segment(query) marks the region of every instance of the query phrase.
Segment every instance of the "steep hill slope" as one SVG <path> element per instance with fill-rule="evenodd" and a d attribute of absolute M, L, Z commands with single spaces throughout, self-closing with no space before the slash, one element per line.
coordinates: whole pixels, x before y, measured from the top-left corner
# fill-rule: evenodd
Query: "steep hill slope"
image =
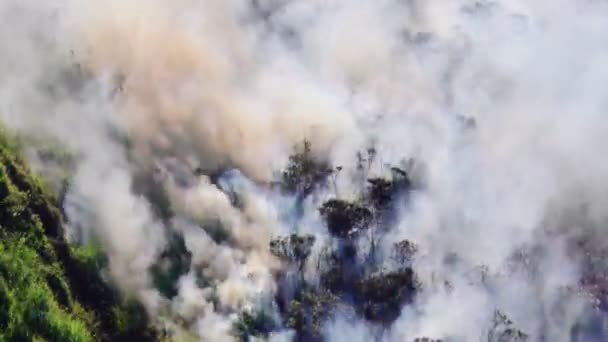
<path fill-rule="evenodd" d="M 141 340 L 155 340 L 153 333 L 146 328 L 147 323 L 143 309 L 135 304 L 123 303 L 118 295 L 102 277 L 103 256 L 93 247 L 77 247 L 69 245 L 63 237 L 61 213 L 39 179 L 32 175 L 19 156 L 17 144 L 4 133 L 0 137 L 0 341 L 87 341 L 100 340 L 115 341 L 132 339 Z"/>

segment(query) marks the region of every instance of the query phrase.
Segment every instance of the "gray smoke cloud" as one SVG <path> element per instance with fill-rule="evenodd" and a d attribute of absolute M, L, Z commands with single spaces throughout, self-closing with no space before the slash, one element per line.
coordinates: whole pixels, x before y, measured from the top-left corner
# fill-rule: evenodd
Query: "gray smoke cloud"
<path fill-rule="evenodd" d="M 608 80 L 604 36 L 608 29 L 606 2 L 586 0 L 490 1 L 205 0 L 167 0 L 82 2 L 73 0 L 37 1 L 3 0 L 0 6 L 0 117 L 5 125 L 25 136 L 57 141 L 76 156 L 64 207 L 72 234 L 81 242 L 97 241 L 108 255 L 110 276 L 120 289 L 139 298 L 157 323 L 208 341 L 229 341 L 232 322 L 243 308 L 268 306 L 276 290 L 274 274 L 283 266 L 268 251 L 270 238 L 293 231 L 293 200 L 277 193 L 269 186 L 297 143 L 310 139 L 315 156 L 347 170 L 356 164 L 355 153 L 373 144 L 379 154 L 369 174 L 385 174 L 387 164 L 400 164 L 404 158 L 415 160 L 411 172 L 420 186 L 400 207 L 399 217 L 385 247 L 405 238 L 421 246 L 414 266 L 425 289 L 389 330 L 335 316 L 325 329 L 329 341 L 405 341 L 424 336 L 462 341 L 482 340 L 495 308 L 501 309 L 534 340 L 564 341 L 585 306 L 582 299 L 566 293 L 580 278 L 577 256 L 568 249 L 567 240 L 593 231 L 601 240 L 608 217 L 608 165 L 600 150 L 608 128 L 605 95 L 601 85 Z M 179 279 L 176 298 L 166 299 L 154 286 L 149 270 L 168 245 L 170 232 L 182 236 L 192 259 L 189 271 Z M 304 202 L 298 229 L 318 235 L 317 249 L 326 238 L 317 210 L 321 198 L 355 196 L 363 186 L 356 177 L 344 171 L 331 187 Z M 508 269 L 513 256 L 529 246 L 541 247 L 542 256 L 533 274 Z M 161 217 L 146 193 L 155 188 L 165 194 L 170 217 Z M 191 172 L 198 167 L 208 171 L 236 169 L 218 182 Z M 216 223 L 225 228 L 231 243 L 220 243 L 205 228 Z M 49 168 L 32 153 L 32 161 L 43 173 Z M 271 336 L 272 341 L 291 340 L 290 332 Z M 476 267 L 487 266 L 487 278 L 480 280 Z M 306 277 L 315 279 L 315 268 L 309 265 Z M 209 284 L 197 284 L 197 274 L 202 274 Z M 239 206 L 234 206 L 230 193 L 238 194 Z"/>

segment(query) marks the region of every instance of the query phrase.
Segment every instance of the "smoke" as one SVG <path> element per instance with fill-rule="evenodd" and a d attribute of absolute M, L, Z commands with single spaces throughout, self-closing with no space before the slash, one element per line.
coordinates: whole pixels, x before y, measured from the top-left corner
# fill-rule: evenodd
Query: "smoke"
<path fill-rule="evenodd" d="M 25 136 L 58 141 L 76 157 L 64 206 L 71 233 L 81 243 L 97 241 L 108 255 L 111 278 L 122 291 L 140 298 L 155 321 L 212 342 L 232 339 L 229 332 L 238 312 L 250 308 L 272 309 L 276 272 L 283 266 L 267 250 L 271 238 L 297 230 L 318 235 L 317 250 L 326 236 L 317 212 L 319 198 L 356 195 L 362 187 L 357 178 L 344 171 L 331 188 L 319 191 L 296 212 L 296 199 L 278 193 L 270 186 L 295 145 L 308 138 L 317 158 L 348 169 L 356 165 L 356 152 L 373 145 L 379 154 L 369 174 L 384 174 L 387 165 L 413 159 L 412 173 L 419 187 L 400 205 L 399 216 L 385 247 L 406 238 L 417 243 L 421 250 L 413 265 L 425 290 L 391 327 L 381 332 L 366 324 L 335 316 L 325 329 L 328 340 L 410 340 L 422 336 L 469 341 L 481 340 L 497 307 L 503 311 L 534 340 L 564 341 L 584 308 L 584 301 L 565 292 L 580 279 L 579 258 L 568 247 L 568 240 L 591 232 L 600 240 L 608 217 L 608 164 L 600 151 L 608 126 L 603 85 L 608 79 L 605 42 L 607 6 L 603 1 L 582 0 L 426 1 L 167 0 L 86 2 L 71 0 L 42 1 L 0 1 L 0 117 L 5 125 Z M 192 261 L 177 283 L 176 296 L 168 299 L 158 289 L 149 270 L 172 245 L 172 235 L 181 236 Z M 527 248 L 541 250 L 534 272 L 507 271 L 514 255 Z M 273 334 L 271 340 L 291 340 L 290 332 Z M 480 280 L 475 267 L 487 266 L 487 278 Z M 31 156 L 43 174 L 49 165 Z"/>

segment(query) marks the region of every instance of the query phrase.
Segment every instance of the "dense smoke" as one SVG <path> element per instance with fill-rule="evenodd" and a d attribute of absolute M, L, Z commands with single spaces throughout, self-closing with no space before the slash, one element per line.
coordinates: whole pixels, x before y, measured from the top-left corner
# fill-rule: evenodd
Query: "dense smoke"
<path fill-rule="evenodd" d="M 56 1 L 1 0 L 0 7 L 0 117 L 5 125 L 24 136 L 32 164 L 53 183 L 58 173 L 34 152 L 53 141 L 74 155 L 63 205 L 70 236 L 78 243 L 98 243 L 109 258 L 109 278 L 126 294 L 142 301 L 156 325 L 207 341 L 232 341 L 231 327 L 240 311 L 258 307 L 277 314 L 272 299 L 277 289 L 275 274 L 284 266 L 267 249 L 272 238 L 295 231 L 316 234 L 315 252 L 328 239 L 317 209 L 323 198 L 356 196 L 364 186 L 351 170 L 357 166 L 357 152 L 373 147 L 377 156 L 369 166 L 369 175 L 387 175 L 389 165 L 404 165 L 417 187 L 399 202 L 398 218 L 382 249 L 404 239 L 415 241 L 420 250 L 413 264 L 424 290 L 390 327 L 383 329 L 336 314 L 323 328 L 329 341 L 410 341 L 422 336 L 460 341 L 483 341 L 495 310 L 501 309 L 533 340 L 567 341 L 571 329 L 588 309 L 586 300 L 571 293 L 581 277 L 580 257 L 568 247 L 571 240 L 590 233 L 601 245 L 608 216 L 608 164 L 600 149 L 608 129 L 603 83 L 608 81 L 606 34 L 608 3 L 590 0 L 487 1 L 355 0 L 156 0 Z M 320 189 L 302 203 L 272 186 L 291 154 L 306 138 L 317 161 L 345 168 L 327 188 Z M 180 238 L 192 258 L 177 283 L 175 297 L 163 294 L 151 273 Z M 530 272 L 508 270 L 515 256 L 530 248 L 539 253 Z M 291 331 L 273 333 L 271 340 L 291 340 Z M 316 269 L 309 264 L 305 275 L 314 282 Z"/>

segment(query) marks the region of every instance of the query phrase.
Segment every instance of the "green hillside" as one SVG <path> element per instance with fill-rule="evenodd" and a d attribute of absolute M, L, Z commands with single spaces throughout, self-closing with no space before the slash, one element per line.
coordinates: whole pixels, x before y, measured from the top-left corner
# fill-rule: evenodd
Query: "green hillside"
<path fill-rule="evenodd" d="M 85 341 L 156 340 L 155 336 L 148 326 L 143 309 L 138 305 L 125 302 L 102 277 L 104 258 L 94 247 L 77 247 L 66 243 L 62 229 L 62 217 L 55 200 L 45 189 L 40 179 L 33 175 L 19 156 L 19 149 L 15 139 L 3 132 L 0 136 L 0 341 Z"/>

